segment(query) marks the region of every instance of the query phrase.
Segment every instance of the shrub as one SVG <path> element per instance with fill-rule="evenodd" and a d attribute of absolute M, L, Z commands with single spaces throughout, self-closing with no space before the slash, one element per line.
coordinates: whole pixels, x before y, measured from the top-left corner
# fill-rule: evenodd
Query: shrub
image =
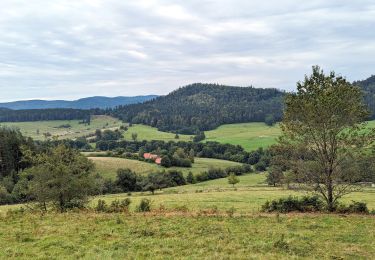
<path fill-rule="evenodd" d="M 142 199 L 139 205 L 137 206 L 136 211 L 139 212 L 147 212 L 151 211 L 151 202 L 152 204 L 151 200 L 147 199 L 143 198 L 145 199 Z"/>
<path fill-rule="evenodd" d="M 341 205 L 337 206 L 336 211 L 339 213 L 353 213 L 364 214 L 368 214 L 369 212 L 367 205 L 365 202 L 360 202 L 352 201 L 352 203 L 346 206 L 345 205 Z"/>
<path fill-rule="evenodd" d="M 100 199 L 99 199 L 95 208 L 96 211 L 101 212 L 106 212 L 107 210 L 107 205 L 105 201 Z"/>
<path fill-rule="evenodd" d="M 310 197 L 306 196 L 299 198 L 290 196 L 286 198 L 281 198 L 278 200 L 267 201 L 262 207 L 262 212 L 275 212 L 286 213 L 295 211 L 300 212 L 312 212 L 321 211 L 323 208 L 323 202 L 319 197 L 315 196 Z"/>
<path fill-rule="evenodd" d="M 189 172 L 186 178 L 186 182 L 192 184 L 196 183 L 196 181 L 195 177 L 192 172 Z"/>
<path fill-rule="evenodd" d="M 112 201 L 110 205 L 108 206 L 106 202 L 103 200 L 99 199 L 95 208 L 96 211 L 99 212 L 105 212 L 109 213 L 120 212 L 127 212 L 131 203 L 131 200 L 128 198 L 125 199 L 120 201 L 121 200 L 116 200 Z"/>
<path fill-rule="evenodd" d="M 131 200 L 128 198 L 125 199 L 120 201 L 118 200 L 113 200 L 107 212 L 127 212 L 129 208 L 130 203 L 131 205 Z"/>

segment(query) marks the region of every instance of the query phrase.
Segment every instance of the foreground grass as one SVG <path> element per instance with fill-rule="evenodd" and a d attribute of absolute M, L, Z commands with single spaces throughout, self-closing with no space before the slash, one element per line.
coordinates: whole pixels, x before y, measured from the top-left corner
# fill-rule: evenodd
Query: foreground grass
<path fill-rule="evenodd" d="M 371 259 L 375 254 L 375 234 L 373 230 L 375 223 L 375 218 L 370 216 L 304 215 L 300 214 L 279 216 L 271 215 L 258 215 L 236 216 L 232 218 L 224 216 L 195 216 L 180 214 L 133 214 L 129 215 L 117 213 L 109 214 L 85 213 L 75 213 L 55 214 L 51 213 L 46 215 L 32 214 L 3 216 L 0 220 L 0 258 L 20 258 L 25 259 L 36 258 L 55 259 L 59 258 L 70 259 L 84 258 L 89 259 L 104 259 L 115 258 L 138 259 L 195 259 L 199 258 L 212 259 L 242 259 L 257 258 L 263 259 L 332 258 L 336 259 L 347 258 L 357 259 L 362 258 Z"/>
<path fill-rule="evenodd" d="M 221 168 L 225 168 L 231 166 L 241 165 L 241 164 L 234 162 L 222 160 L 206 158 L 195 158 L 195 162 L 193 163 L 191 168 L 181 167 L 177 167 L 165 168 L 161 166 L 151 163 L 128 159 L 109 157 L 89 157 L 95 164 L 96 168 L 96 172 L 100 174 L 104 177 L 112 178 L 113 180 L 116 176 L 116 173 L 119 168 L 129 168 L 134 172 L 140 174 L 144 174 L 157 171 L 164 170 L 177 170 L 181 171 L 186 175 L 190 171 L 194 174 L 196 174 L 207 170 L 211 167 Z"/>
<path fill-rule="evenodd" d="M 234 190 L 228 183 L 226 178 L 220 179 L 194 184 L 165 189 L 161 191 L 157 191 L 155 195 L 152 195 L 148 192 L 133 193 L 130 197 L 132 202 L 130 210 L 134 211 L 136 206 L 143 198 L 151 199 L 153 208 L 164 208 L 171 210 L 184 208 L 193 211 L 197 211 L 207 209 L 216 209 L 220 211 L 225 211 L 233 208 L 240 213 L 256 213 L 260 211 L 262 206 L 266 201 L 280 198 L 288 196 L 301 196 L 309 194 L 301 191 L 288 190 L 281 187 L 270 187 L 265 183 L 266 174 L 250 174 L 239 177 L 240 181 Z M 366 202 L 370 210 L 375 208 L 375 188 L 369 188 L 359 192 L 351 193 L 342 199 L 341 202 L 349 204 L 352 200 Z M 121 200 L 129 197 L 127 194 L 112 194 L 95 197 L 91 202 L 91 206 L 95 206 L 98 199 L 105 200 L 108 204 L 117 199 Z"/>
<path fill-rule="evenodd" d="M 62 120 L 48 121 L 26 122 L 12 122 L 0 123 L 0 125 L 19 128 L 23 135 L 30 137 L 36 140 L 44 140 L 45 138 L 43 134 L 48 132 L 53 136 L 57 136 L 61 139 L 72 139 L 94 133 L 96 129 L 114 129 L 119 127 L 123 124 L 119 120 L 112 117 L 100 115 L 101 116 L 92 116 L 90 125 L 80 124 L 78 123 L 82 120 Z M 59 128 L 59 126 L 65 125 L 70 124 L 72 128 Z"/>
<path fill-rule="evenodd" d="M 131 198 L 130 213 L 96 213 L 92 211 L 83 211 L 60 214 L 52 212 L 44 215 L 37 213 L 10 213 L 8 209 L 18 209 L 20 205 L 0 206 L 0 258 L 13 258 L 74 259 L 78 258 L 95 259 L 123 258 L 130 259 L 195 259 L 199 258 L 212 259 L 299 259 L 303 258 L 310 259 L 372 259 L 375 254 L 375 217 L 367 215 L 293 214 L 282 215 L 258 213 L 264 201 L 290 195 L 300 196 L 304 193 L 271 187 L 265 185 L 265 174 L 249 174 L 239 177 L 240 181 L 234 189 L 223 179 L 166 189 L 154 195 L 147 193 L 134 193 L 130 196 L 123 194 L 100 196 L 93 198 L 90 205 L 94 206 L 98 199 L 103 199 L 109 203 L 116 199 Z M 367 202 L 370 209 L 375 209 L 375 189 L 369 188 L 361 192 L 350 194 L 343 202 L 354 200 Z M 144 197 L 152 200 L 152 213 L 135 213 L 135 208 Z M 232 218 L 227 211 L 233 208 L 235 213 Z"/>

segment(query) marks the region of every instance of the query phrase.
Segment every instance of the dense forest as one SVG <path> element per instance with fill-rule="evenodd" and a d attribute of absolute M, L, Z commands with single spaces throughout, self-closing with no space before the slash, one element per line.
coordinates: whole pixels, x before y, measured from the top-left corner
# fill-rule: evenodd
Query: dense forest
<path fill-rule="evenodd" d="M 196 134 L 200 131 L 210 130 L 224 124 L 247 122 L 265 122 L 269 124 L 281 120 L 283 99 L 285 92 L 275 89 L 267 89 L 248 87 L 235 87 L 212 84 L 204 84 L 196 83 L 176 90 L 165 96 L 161 96 L 143 103 L 119 106 L 113 109 L 93 109 L 89 110 L 73 109 L 47 109 L 13 110 L 0 107 L 0 122 L 10 122 L 56 120 L 87 119 L 89 115 L 98 114 L 108 114 L 127 122 L 144 124 L 156 127 L 162 131 L 170 131 L 183 134 Z M 368 106 L 371 113 L 371 119 L 375 119 L 375 75 L 365 80 L 352 82 L 363 89 L 365 102 Z"/>
<path fill-rule="evenodd" d="M 281 119 L 282 111 L 282 100 L 284 92 L 274 89 L 267 89 L 248 87 L 234 87 L 212 84 L 203 84 L 197 83 L 179 89 L 174 91 L 169 94 L 144 103 L 126 106 L 120 106 L 116 109 L 112 110 L 111 114 L 116 117 L 128 122 L 145 124 L 155 127 L 163 131 L 174 131 L 179 133 L 192 134 L 196 133 L 200 130 L 208 130 L 213 129 L 223 124 L 246 122 L 261 122 L 270 117 L 277 121 Z"/>
<path fill-rule="evenodd" d="M 0 108 L 0 122 L 13 122 L 36 121 L 59 120 L 68 120 L 81 119 L 85 120 L 89 118 L 89 115 L 94 114 L 101 114 L 105 112 L 99 109 L 91 110 L 69 109 L 43 109 L 21 110 L 13 110 Z"/>
<path fill-rule="evenodd" d="M 104 109 L 109 108 L 113 108 L 120 105 L 126 105 L 140 103 L 150 100 L 157 97 L 156 95 L 149 95 L 145 96 L 139 96 L 127 97 L 123 96 L 113 97 L 105 97 L 101 96 L 89 97 L 71 101 L 63 100 L 28 100 L 16 101 L 12 102 L 0 103 L 0 108 L 7 108 L 15 110 L 38 109 L 52 109 L 61 108 L 84 109 L 90 109 L 99 108 Z"/>
<path fill-rule="evenodd" d="M 368 107 L 371 113 L 371 119 L 375 119 L 375 75 L 372 76 L 365 80 L 353 82 L 353 84 L 358 86 L 361 87 L 364 93 L 364 100 Z"/>

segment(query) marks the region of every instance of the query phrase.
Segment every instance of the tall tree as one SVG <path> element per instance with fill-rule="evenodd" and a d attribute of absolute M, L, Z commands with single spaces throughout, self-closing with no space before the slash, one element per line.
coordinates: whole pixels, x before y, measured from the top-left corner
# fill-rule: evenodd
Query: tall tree
<path fill-rule="evenodd" d="M 316 65 L 310 76 L 305 76 L 304 82 L 297 82 L 297 92 L 286 95 L 284 116 L 281 126 L 283 134 L 280 140 L 279 149 L 288 159 L 289 166 L 295 173 L 299 181 L 310 186 L 326 200 L 328 210 L 333 211 L 339 198 L 357 188 L 353 184 L 359 179 L 356 172 L 345 170 L 343 162 L 351 158 L 355 161 L 359 154 L 370 152 L 369 146 L 374 143 L 374 130 L 366 129 L 364 121 L 368 115 L 366 108 L 362 101 L 361 90 L 347 82 L 342 76 L 336 76 L 334 71 L 327 75 Z"/>
<path fill-rule="evenodd" d="M 93 163 L 77 151 L 61 145 L 46 152 L 39 155 L 35 158 L 35 166 L 26 171 L 27 178 L 31 179 L 30 186 L 31 195 L 38 202 L 45 207 L 46 204 L 51 203 L 62 212 L 69 208 L 82 205 L 86 202 L 88 197 L 95 190 L 95 179 L 92 173 L 94 168 Z"/>

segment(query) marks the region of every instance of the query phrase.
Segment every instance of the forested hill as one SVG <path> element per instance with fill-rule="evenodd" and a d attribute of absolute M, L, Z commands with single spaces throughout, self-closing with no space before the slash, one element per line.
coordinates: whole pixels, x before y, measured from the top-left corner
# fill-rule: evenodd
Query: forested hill
<path fill-rule="evenodd" d="M 121 96 L 117 97 L 105 97 L 101 96 L 89 97 L 76 100 L 72 101 L 60 100 L 33 100 L 17 101 L 5 103 L 0 103 L 0 108 L 7 108 L 15 110 L 40 109 L 68 108 L 77 109 L 90 109 L 99 108 L 103 109 L 108 108 L 113 108 L 120 105 L 124 105 L 140 103 L 153 99 L 157 97 L 156 95 L 146 95 L 148 96 L 143 96 L 125 97 Z"/>
<path fill-rule="evenodd" d="M 266 117 L 272 117 L 276 120 L 280 119 L 282 115 L 282 98 L 285 92 L 275 89 L 267 89 L 248 87 L 236 87 L 212 84 L 204 84 L 196 83 L 176 90 L 166 96 L 162 96 L 150 101 L 140 104 L 121 106 L 112 111 L 112 115 L 128 122 L 146 124 L 156 127 L 160 130 L 167 131 L 175 131 L 181 133 L 194 133 L 200 130 L 207 130 L 215 128 L 223 124 L 246 122 L 264 121 Z"/>
<path fill-rule="evenodd" d="M 68 109 L 44 109 L 22 110 L 12 110 L 8 109 L 0 108 L 0 122 L 13 122 L 36 121 L 61 120 L 68 120 L 81 119 L 86 121 L 90 119 L 90 114 L 100 114 L 104 113 L 103 111 L 98 109 L 92 110 Z"/>
<path fill-rule="evenodd" d="M 368 106 L 370 111 L 371 111 L 371 119 L 375 119 L 375 74 L 367 79 L 360 81 L 353 82 L 353 84 L 358 86 L 361 87 L 364 93 L 364 98 L 365 102 Z"/>

